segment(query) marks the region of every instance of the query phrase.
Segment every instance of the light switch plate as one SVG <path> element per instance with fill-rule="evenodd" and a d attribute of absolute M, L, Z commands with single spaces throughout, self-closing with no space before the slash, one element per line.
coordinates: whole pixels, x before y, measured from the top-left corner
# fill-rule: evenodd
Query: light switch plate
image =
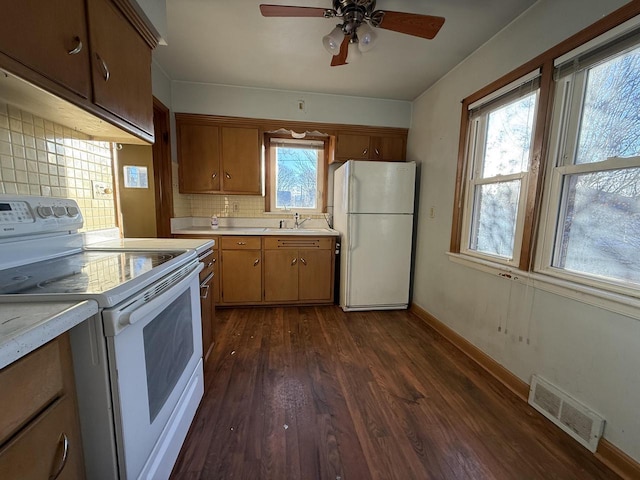
<path fill-rule="evenodd" d="M 93 197 L 95 199 L 108 199 L 112 198 L 113 190 L 111 184 L 106 182 L 92 181 L 92 185 Z"/>

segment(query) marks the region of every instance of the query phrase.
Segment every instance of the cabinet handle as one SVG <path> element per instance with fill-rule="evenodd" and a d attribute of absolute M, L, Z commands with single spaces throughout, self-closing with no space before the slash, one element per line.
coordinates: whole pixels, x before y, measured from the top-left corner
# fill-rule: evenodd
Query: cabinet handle
<path fill-rule="evenodd" d="M 212 175 L 212 179 L 215 179 L 217 177 L 217 173 L 213 173 Z"/>
<path fill-rule="evenodd" d="M 302 263 L 306 266 L 307 264 L 306 260 L 302 257 L 300 259 Z"/>
<path fill-rule="evenodd" d="M 225 172 L 225 175 L 227 179 L 230 179 L 231 177 L 231 175 L 227 172 Z"/>
<path fill-rule="evenodd" d="M 96 53 L 96 57 L 99 61 L 103 72 L 103 75 L 105 82 L 108 82 L 110 78 L 110 72 L 106 63 L 100 56 L 100 55 Z"/>
<path fill-rule="evenodd" d="M 63 432 L 62 432 L 59 439 L 58 443 L 63 443 L 62 453 L 62 457 L 59 464 L 57 469 L 54 473 L 49 476 L 49 480 L 56 480 L 60 474 L 63 470 L 66 464 L 68 456 L 69 443 L 67 435 Z"/>
<path fill-rule="evenodd" d="M 212 261 L 208 263 L 206 268 L 208 268 L 212 266 L 214 262 L 213 259 Z"/>
<path fill-rule="evenodd" d="M 368 148 L 365 148 L 362 153 L 362 156 L 366 156 L 368 153 Z"/>
<path fill-rule="evenodd" d="M 260 261 L 260 259 L 256 259 L 253 264 L 254 267 L 258 265 Z"/>
<path fill-rule="evenodd" d="M 205 291 L 203 296 L 202 292 L 200 298 L 205 300 L 208 296 L 210 287 L 210 282 L 214 275 L 212 271 L 205 279 L 200 285 L 200 289 Z"/>
<path fill-rule="evenodd" d="M 245 245 L 246 245 L 246 242 L 239 242 L 241 241 L 237 242 L 237 245 L 242 245 L 240 246 Z"/>
<path fill-rule="evenodd" d="M 380 153 L 378 149 L 376 148 L 374 149 L 376 156 L 378 156 L 379 158 L 380 154 Z"/>
<path fill-rule="evenodd" d="M 78 36 L 75 36 L 74 39 L 76 42 L 76 47 L 69 51 L 68 52 L 69 55 L 75 55 L 81 52 L 82 48 L 83 48 L 83 44 L 81 40 Z"/>
<path fill-rule="evenodd" d="M 212 263 L 216 263 L 217 259 L 213 258 L 215 259 L 212 259 Z"/>
<path fill-rule="evenodd" d="M 291 263 L 291 266 L 295 265 L 297 262 L 297 258 L 294 258 Z"/>

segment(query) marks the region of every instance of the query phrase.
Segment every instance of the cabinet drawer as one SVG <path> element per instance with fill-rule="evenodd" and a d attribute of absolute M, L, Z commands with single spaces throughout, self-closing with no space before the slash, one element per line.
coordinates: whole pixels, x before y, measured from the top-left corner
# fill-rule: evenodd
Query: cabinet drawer
<path fill-rule="evenodd" d="M 60 470 L 59 480 L 81 479 L 84 477 L 83 458 L 78 430 L 73 428 L 69 429 L 69 424 L 74 425 L 75 421 L 75 413 L 73 401 L 65 395 L 48 408 L 17 436 L 0 450 L 0 478 L 6 479 L 37 480 L 51 478 Z M 19 398 L 26 400 L 26 395 Z"/>
<path fill-rule="evenodd" d="M 307 237 L 302 237 L 288 236 L 286 237 L 265 237 L 264 242 L 264 246 L 266 250 L 277 249 L 297 249 L 301 248 L 306 249 L 332 249 L 332 238 L 328 237 L 315 237 L 311 238 Z"/>
<path fill-rule="evenodd" d="M 200 272 L 199 277 L 201 282 L 212 272 L 213 272 L 216 261 L 216 256 L 213 250 L 208 250 L 198 257 L 199 261 L 203 263 L 203 270 Z"/>
<path fill-rule="evenodd" d="M 257 236 L 221 236 L 221 248 L 224 250 L 234 250 L 243 249 L 241 250 L 250 249 L 257 250 L 261 249 L 261 237 Z"/>
<path fill-rule="evenodd" d="M 4 443 L 10 436 L 14 434 L 51 402 L 63 393 L 64 389 L 63 368 L 60 353 L 60 338 L 52 341 L 0 371 L 0 413 L 0 444 Z M 0 474 L 0 478 L 13 478 L 11 477 L 4 477 Z"/>

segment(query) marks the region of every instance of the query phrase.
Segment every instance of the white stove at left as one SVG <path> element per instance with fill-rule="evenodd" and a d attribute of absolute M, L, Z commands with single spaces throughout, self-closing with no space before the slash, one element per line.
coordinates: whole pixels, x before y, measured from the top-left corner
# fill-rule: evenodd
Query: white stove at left
<path fill-rule="evenodd" d="M 177 247 L 170 242 L 165 250 L 154 241 L 154 248 L 122 248 L 85 246 L 79 230 L 83 224 L 82 212 L 74 200 L 40 197 L 0 195 L 0 302 L 61 302 L 86 300 L 98 305 L 98 314 L 70 329 L 87 477 L 99 480 L 150 478 L 161 479 L 168 478 L 203 394 L 202 341 L 198 274 L 202 268 L 194 249 Z"/>

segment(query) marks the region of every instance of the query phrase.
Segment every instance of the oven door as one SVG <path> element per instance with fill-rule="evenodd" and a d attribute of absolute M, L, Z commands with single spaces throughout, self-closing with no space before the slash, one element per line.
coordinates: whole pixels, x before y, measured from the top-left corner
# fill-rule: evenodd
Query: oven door
<path fill-rule="evenodd" d="M 162 281 L 141 293 L 122 306 L 103 311 L 113 399 L 120 478 L 168 478 L 203 393 L 201 325 L 198 274 L 201 268 L 198 264 L 188 275 L 169 288 Z"/>

